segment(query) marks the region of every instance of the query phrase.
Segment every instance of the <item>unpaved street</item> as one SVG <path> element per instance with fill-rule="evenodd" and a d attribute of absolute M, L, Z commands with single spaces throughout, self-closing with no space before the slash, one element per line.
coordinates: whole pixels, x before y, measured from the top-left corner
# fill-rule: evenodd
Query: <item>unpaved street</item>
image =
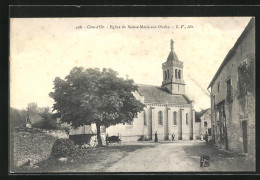
<path fill-rule="evenodd" d="M 251 160 L 246 156 L 221 150 L 211 145 L 206 145 L 205 141 L 167 141 L 155 143 L 146 141 L 144 142 L 134 142 L 130 143 L 124 142 L 120 145 L 111 144 L 109 146 L 85 149 L 80 150 L 75 157 L 69 158 L 67 162 L 61 162 L 51 158 L 38 164 L 39 168 L 33 169 L 28 169 L 32 172 L 79 172 L 83 173 L 96 172 L 208 172 L 219 172 L 250 171 L 255 171 L 255 161 Z M 200 167 L 200 160 L 201 156 L 209 156 L 209 167 Z"/>
<path fill-rule="evenodd" d="M 205 171 L 250 171 L 254 171 L 254 165 L 248 161 L 246 157 L 235 154 L 222 151 L 212 146 L 204 144 L 206 142 L 194 141 L 175 141 L 171 142 L 153 143 L 153 146 L 148 148 L 141 148 L 131 152 L 129 154 L 110 166 L 102 170 L 110 172 L 177 172 L 184 171 L 188 172 Z M 210 156 L 210 162 L 209 167 L 200 167 L 200 156 Z M 145 142 L 143 145 L 146 146 Z"/>

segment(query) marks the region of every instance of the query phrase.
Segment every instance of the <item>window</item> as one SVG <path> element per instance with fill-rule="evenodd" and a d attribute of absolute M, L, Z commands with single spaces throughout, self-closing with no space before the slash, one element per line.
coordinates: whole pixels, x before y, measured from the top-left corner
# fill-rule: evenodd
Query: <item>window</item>
<path fill-rule="evenodd" d="M 220 82 L 218 82 L 218 93 L 220 90 Z"/>
<path fill-rule="evenodd" d="M 159 111 L 158 114 L 158 125 L 163 125 L 163 115 L 162 111 Z"/>
<path fill-rule="evenodd" d="M 169 68 L 167 71 L 167 79 L 169 79 Z"/>
<path fill-rule="evenodd" d="M 211 128 L 209 128 L 208 131 L 208 135 L 211 136 L 212 134 L 211 132 Z"/>
<path fill-rule="evenodd" d="M 175 78 L 177 79 L 178 78 L 177 75 L 177 69 L 175 69 Z"/>
<path fill-rule="evenodd" d="M 246 78 L 245 73 L 246 65 L 244 62 L 242 66 L 241 64 L 238 68 L 238 87 L 237 85 L 238 92 L 238 96 L 241 97 L 245 96 L 247 92 L 246 88 L 246 84 L 247 82 L 245 80 L 245 76 Z"/>
<path fill-rule="evenodd" d="M 179 69 L 178 74 L 178 78 L 181 79 L 181 71 Z"/>
<path fill-rule="evenodd" d="M 207 127 L 207 122 L 204 122 L 204 127 Z"/>
<path fill-rule="evenodd" d="M 146 113 L 144 110 L 144 125 L 147 126 Z"/>
<path fill-rule="evenodd" d="M 164 71 L 164 78 L 166 81 L 167 77 L 167 73 L 168 72 Z"/>
<path fill-rule="evenodd" d="M 227 85 L 227 100 L 229 103 L 232 99 L 232 92 L 231 79 L 229 79 L 226 81 Z"/>
<path fill-rule="evenodd" d="M 188 113 L 186 113 L 186 125 L 188 125 Z"/>
<path fill-rule="evenodd" d="M 177 125 L 177 112 L 174 112 L 173 115 L 173 125 Z"/>

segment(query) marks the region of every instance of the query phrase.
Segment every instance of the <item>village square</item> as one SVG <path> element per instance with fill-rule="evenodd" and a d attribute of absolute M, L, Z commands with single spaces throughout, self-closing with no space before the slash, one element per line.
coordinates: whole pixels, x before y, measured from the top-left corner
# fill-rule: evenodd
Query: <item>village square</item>
<path fill-rule="evenodd" d="M 181 41 L 176 42 L 174 37 L 167 40 L 169 44 L 161 44 L 167 53 L 155 58 L 160 60 L 160 66 L 149 65 L 161 73 L 161 83 L 156 85 L 147 83 L 139 83 L 134 78 L 127 76 L 123 77 L 112 67 L 106 66 L 106 68 L 77 66 L 77 62 L 63 78 L 55 76 L 52 80 L 52 90 L 48 94 L 53 103 L 53 107 L 43 107 L 34 102 L 28 102 L 27 107 L 23 110 L 10 106 L 10 173 L 76 172 L 213 172 L 255 171 L 255 39 L 255 18 L 250 18 L 245 27 L 233 43 L 228 52 L 221 61 L 220 66 L 216 67 L 207 85 L 202 87 L 198 85 L 203 93 L 208 104 L 197 110 L 196 105 L 200 103 L 200 96 L 192 85 L 188 84 L 185 78 L 186 64 L 175 51 Z M 142 67 L 145 73 L 154 73 L 147 67 Z M 125 68 L 132 68 L 132 66 L 124 64 Z M 99 48 L 103 47 L 101 39 Z M 121 54 L 119 50 L 113 54 Z M 196 77 L 196 72 L 190 75 Z M 157 51 L 156 47 L 151 51 Z M 202 72 L 205 69 L 197 69 Z M 203 76 L 199 79 L 203 82 Z M 38 92 L 42 92 L 39 87 Z"/>

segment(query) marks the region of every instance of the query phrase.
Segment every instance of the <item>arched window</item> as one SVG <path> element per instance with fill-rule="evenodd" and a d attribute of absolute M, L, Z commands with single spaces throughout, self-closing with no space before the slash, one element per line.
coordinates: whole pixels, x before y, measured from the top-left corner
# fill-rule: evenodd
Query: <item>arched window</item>
<path fill-rule="evenodd" d="M 144 119 L 144 125 L 147 126 L 146 113 L 144 110 L 144 117 L 143 115 Z"/>
<path fill-rule="evenodd" d="M 178 74 L 178 78 L 181 79 L 181 71 L 179 69 Z"/>
<path fill-rule="evenodd" d="M 188 125 L 188 113 L 186 113 L 186 125 Z"/>
<path fill-rule="evenodd" d="M 163 125 L 163 115 L 162 111 L 159 111 L 158 114 L 158 125 Z"/>
<path fill-rule="evenodd" d="M 167 77 L 169 80 L 169 68 L 167 71 Z"/>
<path fill-rule="evenodd" d="M 174 112 L 173 115 L 173 125 L 177 125 L 177 112 Z"/>
<path fill-rule="evenodd" d="M 167 71 L 165 71 L 164 74 L 164 78 L 166 81 L 167 77 Z"/>
<path fill-rule="evenodd" d="M 177 69 L 175 69 L 175 78 L 177 79 L 178 78 L 177 73 Z"/>

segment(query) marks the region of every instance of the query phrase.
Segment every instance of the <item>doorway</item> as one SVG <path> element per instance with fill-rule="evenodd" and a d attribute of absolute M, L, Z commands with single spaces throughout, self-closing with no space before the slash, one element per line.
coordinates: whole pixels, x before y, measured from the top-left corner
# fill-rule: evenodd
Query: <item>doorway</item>
<path fill-rule="evenodd" d="M 243 143 L 244 153 L 248 153 L 248 144 L 247 129 L 247 120 L 243 120 L 245 121 L 242 121 L 242 125 L 243 139 Z"/>

